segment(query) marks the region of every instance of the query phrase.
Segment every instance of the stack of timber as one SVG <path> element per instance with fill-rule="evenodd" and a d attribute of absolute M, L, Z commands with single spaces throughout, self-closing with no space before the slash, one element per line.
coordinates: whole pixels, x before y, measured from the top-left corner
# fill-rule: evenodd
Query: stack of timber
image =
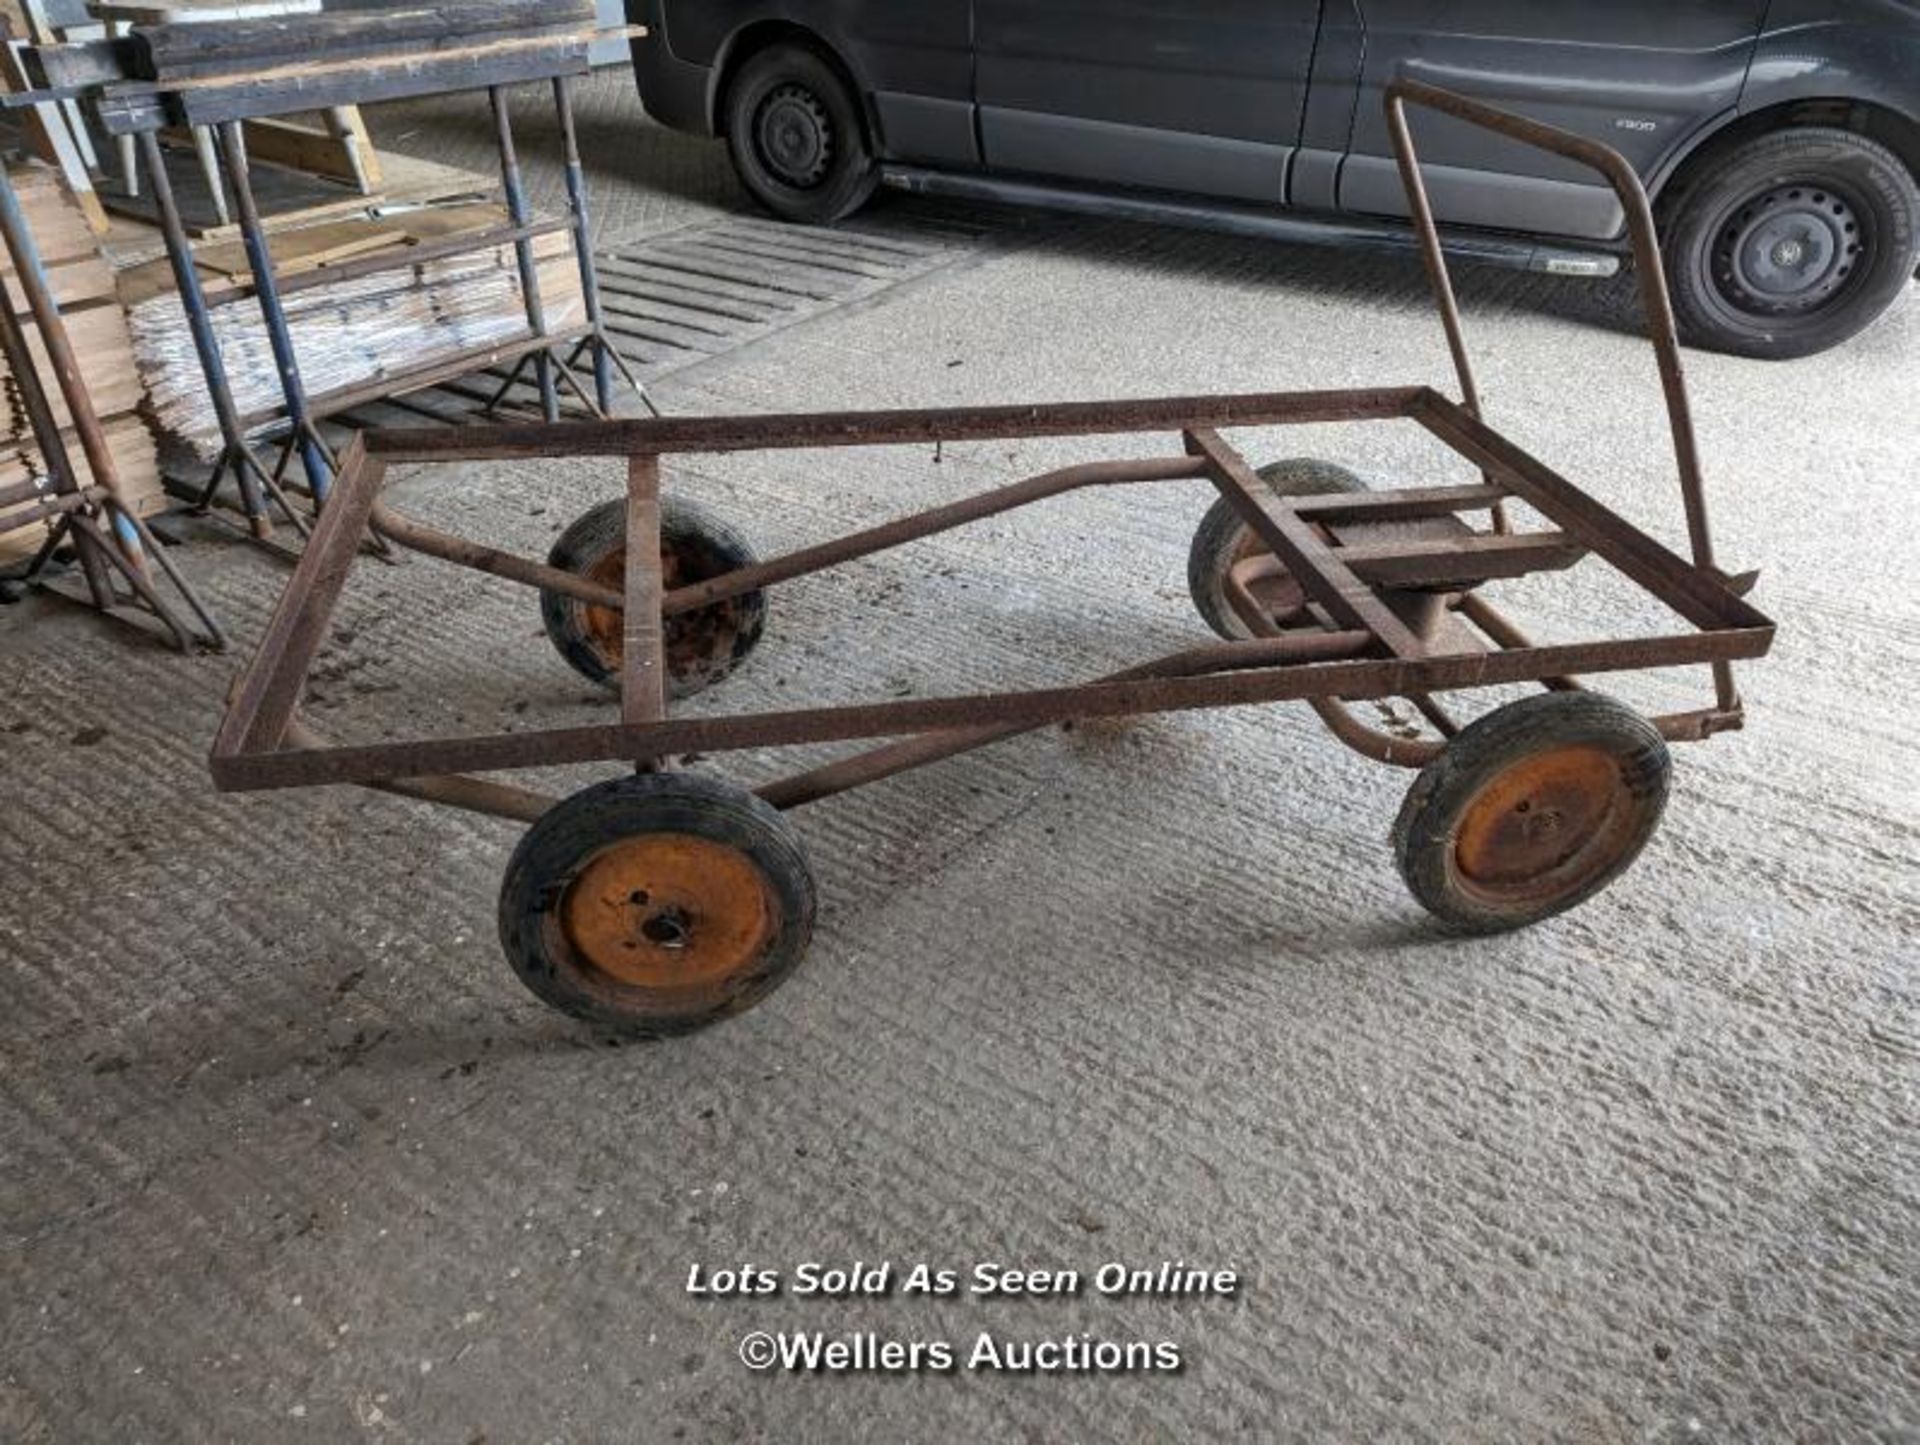
<path fill-rule="evenodd" d="M 489 365 L 488 348 L 510 346 L 529 332 L 513 248 L 506 244 L 289 291 L 284 300 L 307 392 L 322 413 L 330 396 L 391 382 L 394 394 L 414 388 L 409 380 L 468 357 L 473 371 Z M 158 425 L 208 459 L 219 454 L 222 437 L 167 261 L 156 260 L 121 274 L 121 290 L 129 311 L 138 363 Z M 239 413 L 252 434 L 269 433 L 285 418 L 284 400 L 263 317 L 250 292 L 251 277 L 243 247 L 233 242 L 194 248 Z M 497 204 L 477 203 L 323 224 L 277 234 L 270 241 L 281 283 L 398 248 L 425 246 L 505 227 L 507 213 Z M 586 315 L 570 233 L 560 230 L 538 235 L 533 242 L 548 331 L 581 325 Z"/>
<path fill-rule="evenodd" d="M 379 152 L 370 142 L 352 147 L 307 125 L 272 119 L 247 122 L 245 130 L 252 184 L 264 229 L 278 231 L 363 215 L 372 210 L 437 203 L 484 196 L 498 187 L 491 177 L 422 158 Z M 239 235 L 231 192 L 218 169 L 193 147 L 184 131 L 163 131 L 163 157 L 185 231 L 196 241 L 233 239 Z M 123 174 L 114 168 L 98 178 L 99 197 L 112 214 L 146 225 L 159 224 L 151 185 L 143 176 L 137 192 L 129 192 Z M 359 163 L 362 181 L 343 173 L 353 160 Z"/>
<path fill-rule="evenodd" d="M 123 498 L 133 510 L 149 515 L 165 506 L 154 438 L 139 412 L 143 394 L 126 317 L 116 293 L 115 277 L 79 207 L 54 170 L 32 165 L 9 168 L 8 174 L 47 272 L 52 291 L 114 459 Z M 47 486 L 48 468 L 35 439 L 17 382 L 0 361 L 0 487 L 31 481 Z M 7 301 L 24 325 L 37 373 L 65 439 L 65 450 L 82 487 L 94 483 L 65 401 L 10 260 L 0 251 Z M 43 527 L 26 527 L 0 535 L 0 560 L 11 560 L 37 549 L 45 537 Z"/>

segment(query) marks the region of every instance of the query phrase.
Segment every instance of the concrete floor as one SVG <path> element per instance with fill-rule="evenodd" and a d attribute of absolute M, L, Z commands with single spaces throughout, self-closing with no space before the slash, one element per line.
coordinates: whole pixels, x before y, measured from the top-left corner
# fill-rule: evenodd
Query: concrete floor
<path fill-rule="evenodd" d="M 810 964 L 760 1011 L 692 1041 L 615 1049 L 543 1010 L 511 978 L 492 935 L 510 828 L 351 791 L 218 797 L 202 762 L 237 657 L 178 658 L 49 600 L 0 609 L 4 905 L 0 905 L 0 1440 L 50 1440 L 1913 1439 L 1920 1430 L 1920 1248 L 1915 1141 L 1920 763 L 1906 691 L 1920 662 L 1912 483 L 1920 445 L 1920 296 L 1843 352 L 1790 366 L 1690 357 L 1728 565 L 1767 569 L 1758 601 L 1784 623 L 1776 656 L 1746 671 L 1750 731 L 1681 753 L 1670 821 L 1636 871 L 1585 911 L 1519 936 L 1466 942 L 1430 927 L 1395 877 L 1385 835 L 1407 780 L 1343 752 L 1298 708 L 1186 716 L 1031 737 L 799 815 L 824 891 Z M 675 412 L 1000 401 L 1442 379 L 1446 354 L 1411 265 L 1114 225 L 1044 222 L 1001 230 L 931 274 L 676 374 L 657 394 Z M 767 648 L 707 709 L 922 694 L 1087 677 L 1202 639 L 1185 596 L 1184 554 L 1206 497 L 1179 485 L 1072 499 L 781 591 Z M 346 737 L 571 725 L 607 712 L 546 648 L 525 593 L 420 561 L 358 573 L 308 703 L 313 722 Z M 1617 290 L 1481 274 L 1464 285 L 1493 419 L 1667 539 L 1680 531 L 1649 353 L 1620 328 Z M 1075 448 L 1026 444 L 701 462 L 674 475 L 776 550 L 1055 464 Z M 1081 1268 L 1178 1260 L 1246 1276 L 1235 1301 L 693 1299 L 689 1269 L 855 1262 Z M 825 1377 L 749 1373 L 735 1348 L 753 1330 L 873 1331 L 890 1339 L 1171 1339 L 1181 1375 Z M 599 84 L 588 117 L 604 238 L 706 223 L 736 201 L 717 151 L 638 129 L 621 84 Z M 401 479 L 410 507 L 533 549 L 618 482 L 605 467 L 500 466 Z M 1595 566 L 1500 595 L 1548 637 L 1660 625 L 1657 612 Z M 1457 476 L 1408 426 L 1241 435 L 1250 454 L 1336 457 L 1385 482 Z M 249 651 L 285 573 L 258 552 L 208 539 L 183 556 Z M 445 156 L 462 113 L 426 109 L 380 123 Z M 1647 706 L 1692 705 L 1703 681 L 1634 677 L 1619 690 Z M 792 759 L 727 758 L 729 776 L 760 781 Z M 915 206 L 893 201 L 873 224 L 911 228 Z"/>

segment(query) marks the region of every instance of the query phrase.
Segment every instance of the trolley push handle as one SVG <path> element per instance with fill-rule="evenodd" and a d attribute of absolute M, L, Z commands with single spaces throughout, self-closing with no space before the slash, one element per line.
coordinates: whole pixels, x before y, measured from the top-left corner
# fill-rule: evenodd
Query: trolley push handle
<path fill-rule="evenodd" d="M 1651 203 L 1639 175 L 1620 152 L 1602 143 L 1401 74 L 1385 88 L 1385 109 L 1401 178 L 1409 200 L 1421 250 L 1441 313 L 1467 410 L 1479 416 L 1479 397 L 1464 340 L 1460 311 L 1406 113 L 1409 102 L 1585 166 L 1602 174 L 1624 207 L 1642 304 L 1666 399 L 1694 563 L 1724 581 L 1748 581 L 1723 578 L 1715 564 L 1697 436 L 1688 395 L 1675 317 Z"/>

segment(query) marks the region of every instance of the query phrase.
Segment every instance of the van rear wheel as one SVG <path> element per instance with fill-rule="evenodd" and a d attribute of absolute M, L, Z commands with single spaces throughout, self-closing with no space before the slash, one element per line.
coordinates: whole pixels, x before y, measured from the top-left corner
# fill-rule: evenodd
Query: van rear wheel
<path fill-rule="evenodd" d="M 766 208 L 784 220 L 824 225 L 848 217 L 866 204 L 879 184 L 879 169 L 869 144 L 860 99 L 838 69 L 821 53 L 801 43 L 781 43 L 755 53 L 744 62 L 729 84 L 724 112 L 730 154 L 741 183 Z"/>
<path fill-rule="evenodd" d="M 1904 292 L 1920 255 L 1920 192 L 1906 166 L 1890 150 L 1862 134 L 1826 127 L 1804 127 L 1764 135 L 1696 164 L 1665 203 L 1665 256 L 1676 314 L 1686 341 L 1706 348 L 1766 359 L 1798 358 L 1832 348 L 1864 330 Z"/>

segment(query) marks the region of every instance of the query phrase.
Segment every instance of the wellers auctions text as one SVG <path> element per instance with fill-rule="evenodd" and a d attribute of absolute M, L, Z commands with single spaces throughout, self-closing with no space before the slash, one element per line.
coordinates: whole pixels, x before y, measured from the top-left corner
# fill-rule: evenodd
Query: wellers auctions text
<path fill-rule="evenodd" d="M 871 1332 L 836 1336 L 817 1333 L 773 1335 L 767 1366 L 792 1374 L 949 1374 L 962 1367 L 968 1372 L 1040 1375 L 1181 1373 L 1186 1366 L 1178 1345 L 1170 1341 L 1115 1341 L 1082 1334 L 1036 1340 L 1006 1339 L 984 1332 L 965 1347 L 945 1340 L 901 1340 L 884 1338 Z"/>
<path fill-rule="evenodd" d="M 1107 1297 L 1208 1297 L 1227 1300 L 1237 1296 L 1241 1282 L 1237 1271 L 1200 1269 L 1175 1261 L 1144 1268 L 1111 1261 L 1089 1272 L 1072 1269 L 1020 1269 L 986 1261 L 965 1269 L 889 1263 L 834 1265 L 804 1262 L 789 1272 L 748 1264 L 719 1269 L 696 1263 L 690 1269 L 686 1291 L 693 1296 L 715 1298 L 762 1298 L 881 1299 L 898 1294 L 945 1298 L 968 1295 L 983 1299 L 1078 1298 L 1089 1293 Z"/>

